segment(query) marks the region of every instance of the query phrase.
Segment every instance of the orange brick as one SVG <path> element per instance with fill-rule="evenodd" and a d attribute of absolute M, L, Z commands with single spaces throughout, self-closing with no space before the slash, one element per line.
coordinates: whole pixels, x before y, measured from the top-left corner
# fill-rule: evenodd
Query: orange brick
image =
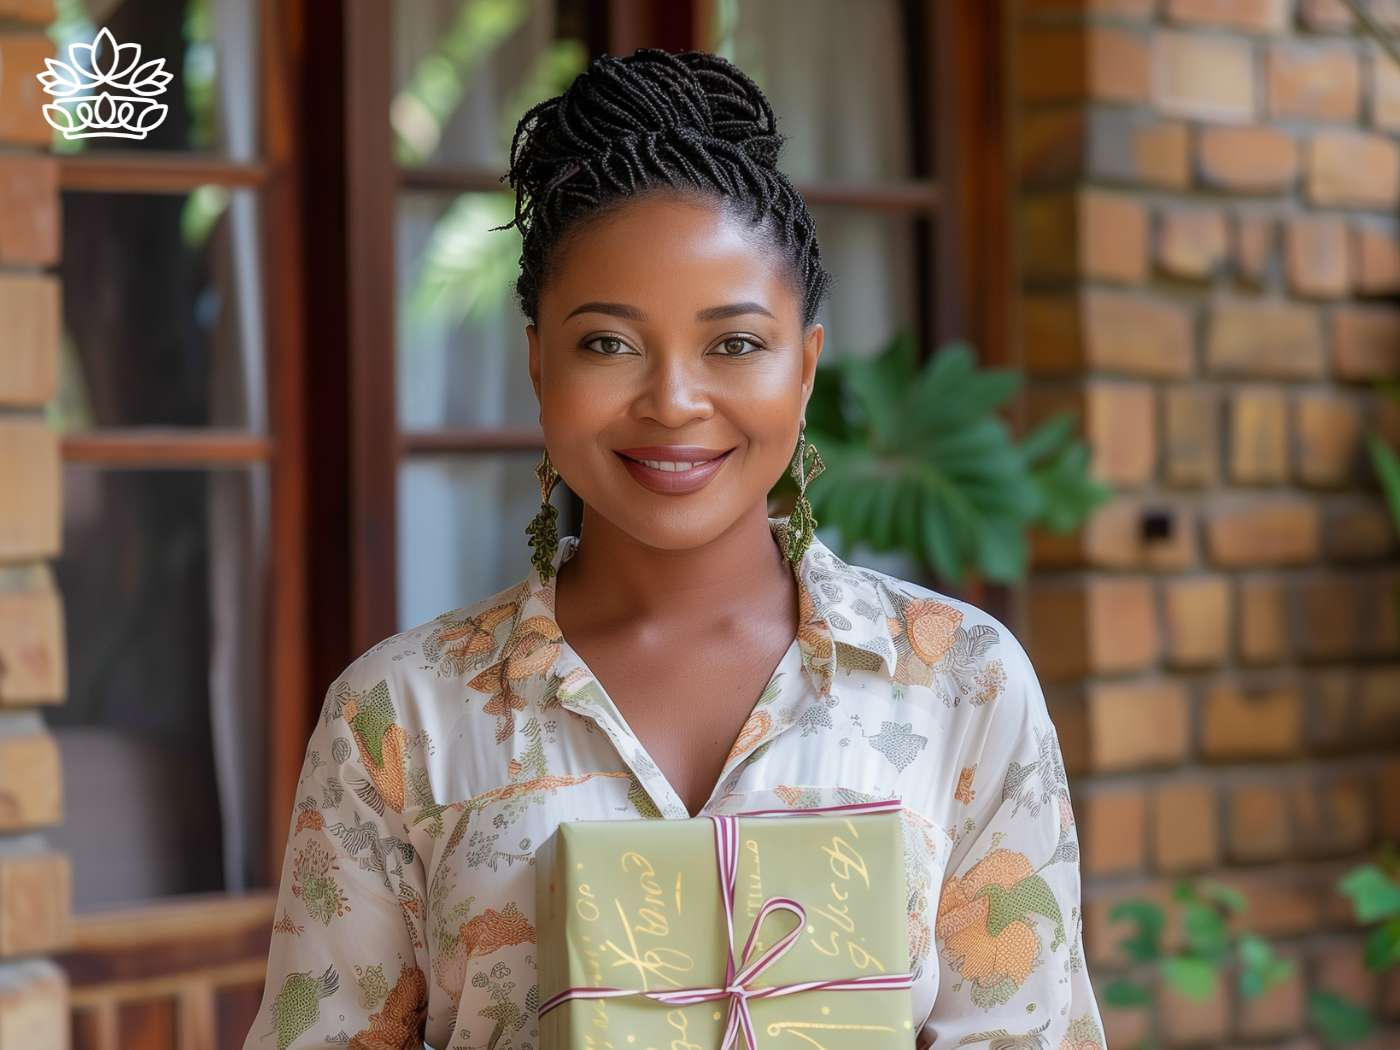
<path fill-rule="evenodd" d="M 1382 52 L 1372 50 L 1369 64 L 1371 89 L 1370 94 L 1371 120 L 1377 127 L 1388 130 L 1400 129 L 1400 68 Z"/>
<path fill-rule="evenodd" d="M 1301 0 L 1300 18 L 1307 28 L 1317 31 L 1350 31 L 1355 25 L 1350 11 L 1343 0 Z"/>
<path fill-rule="evenodd" d="M 1280 32 L 1287 27 L 1290 13 L 1288 4 L 1283 0 L 1168 0 L 1167 15 L 1178 23 L 1222 27 L 1262 33 Z"/>
<path fill-rule="evenodd" d="M 1210 688 L 1205 695 L 1202 716 L 1202 753 L 1207 758 L 1221 760 L 1284 758 L 1296 755 L 1301 751 L 1303 729 L 1301 696 L 1290 678 L 1273 683 L 1267 683 L 1247 689 L 1233 682 L 1223 681 Z"/>
<path fill-rule="evenodd" d="M 59 336 L 61 326 L 59 284 L 55 278 L 41 274 L 0 274 L 0 343 L 7 358 L 5 368 L 0 371 L 0 405 L 25 406 L 42 406 L 55 396 L 57 384 Z"/>
<path fill-rule="evenodd" d="M 1325 205 L 1391 208 L 1400 200 L 1400 148 L 1392 137 L 1353 130 L 1331 130 L 1317 133 L 1307 145 L 1307 194 L 1312 203 Z"/>
<path fill-rule="evenodd" d="M 62 820 L 62 775 L 58 748 L 52 736 L 45 731 L 0 737 L 0 831 L 19 831 L 55 824 Z"/>
<path fill-rule="evenodd" d="M 64 854 L 55 852 L 0 856 L 0 957 L 36 954 L 70 946 L 72 935 L 71 894 L 71 863 Z"/>
<path fill-rule="evenodd" d="M 1232 481 L 1244 484 L 1267 484 L 1285 481 L 1288 475 L 1288 443 L 1287 400 L 1283 391 L 1277 387 L 1253 386 L 1239 389 L 1231 396 L 1230 427 L 1230 463 Z"/>
<path fill-rule="evenodd" d="M 1279 947 L 1276 954 L 1294 964 L 1290 975 L 1258 997 L 1241 999 L 1235 1027 L 1236 1034 L 1246 1040 L 1297 1034 L 1304 1028 L 1305 1003 L 1304 968 L 1299 950 L 1289 947 Z"/>
<path fill-rule="evenodd" d="M 1248 863 L 1284 859 L 1293 848 L 1291 820 L 1287 798 L 1276 783 L 1240 785 L 1229 791 L 1227 805 L 1229 816 L 1227 846 L 1227 857 L 1231 862 Z"/>
<path fill-rule="evenodd" d="M 1245 41 L 1171 30 L 1161 30 L 1153 35 L 1151 62 L 1152 77 L 1151 90 L 1152 100 L 1159 111 L 1167 115 L 1206 120 L 1241 121 L 1253 119 L 1257 109 L 1254 87 L 1254 64 L 1251 45 Z"/>
<path fill-rule="evenodd" d="M 1275 251 L 1275 235 L 1276 221 L 1269 216 L 1245 213 L 1238 216 L 1235 221 L 1232 248 L 1237 275 L 1244 281 L 1256 287 L 1263 287 L 1268 279 L 1270 267 Z"/>
<path fill-rule="evenodd" d="M 38 25 L 47 26 L 54 19 L 54 7 L 53 0 L 0 0 L 0 19 L 28 22 Z"/>
<path fill-rule="evenodd" d="M 1298 580 L 1296 605 L 1300 614 L 1298 650 L 1307 659 L 1338 659 L 1353 655 L 1357 649 L 1359 632 L 1359 591 L 1355 580 L 1337 573 L 1319 572 Z"/>
<path fill-rule="evenodd" d="M 28 145 L 47 146 L 51 140 L 52 131 L 44 120 L 42 108 L 49 100 L 35 76 L 45 69 L 45 59 L 55 57 L 54 46 L 44 33 L 37 31 L 27 33 L 23 32 L 0 31 L 0 98 L 5 101 L 0 107 L 0 142 Z"/>
<path fill-rule="evenodd" d="M 1143 36 L 1123 28 L 1104 26 L 1056 26 L 1030 26 L 1021 32 L 1019 81 L 1022 98 L 1032 102 L 1062 101 L 1090 99 L 1115 102 L 1141 102 L 1147 98 L 1147 49 Z"/>
<path fill-rule="evenodd" d="M 1320 547 L 1320 511 L 1312 500 L 1293 496 L 1261 496 L 1252 498 L 1227 497 L 1217 500 L 1208 513 L 1206 529 L 1207 547 L 1212 561 L 1220 566 L 1238 568 L 1304 564 L 1316 560 Z"/>
<path fill-rule="evenodd" d="M 1360 67 L 1356 52 L 1349 44 L 1339 43 L 1308 45 L 1276 43 L 1269 50 L 1267 69 L 1270 114 L 1277 119 L 1329 120 L 1354 122 L 1360 114 Z"/>
<path fill-rule="evenodd" d="M 1189 704 L 1184 685 L 1180 681 L 1161 680 L 1145 682 L 1100 682 L 1089 686 L 1087 709 L 1089 728 L 1089 765 L 1094 772 L 1101 773 L 1177 765 L 1186 760 L 1189 750 Z"/>
<path fill-rule="evenodd" d="M 1378 806 L 1376 811 L 1377 823 L 1377 835 L 1388 840 L 1400 840 L 1400 760 L 1391 759 L 1385 762 L 1378 771 L 1377 794 Z"/>
<path fill-rule="evenodd" d="M 1228 1033 L 1231 1007 L 1235 994 L 1230 981 L 1222 978 L 1217 980 L 1214 993 L 1207 1000 L 1201 1001 L 1183 995 L 1158 971 L 1155 979 L 1157 987 L 1157 1006 L 1161 1029 L 1167 1045 L 1178 1046 L 1195 1044 L 1219 1046 Z"/>
<path fill-rule="evenodd" d="M 1286 379 L 1319 378 L 1326 372 L 1320 321 L 1316 308 L 1273 299 L 1239 299 L 1217 299 L 1210 314 L 1207 336 L 1207 363 L 1211 370 L 1223 374 Z"/>
<path fill-rule="evenodd" d="M 1148 668 L 1157 658 L 1158 628 L 1150 581 L 1143 577 L 1093 576 L 1075 580 L 1051 580 L 1031 587 L 1028 601 L 1031 641 L 1035 663 L 1043 678 L 1052 681 L 1070 680 L 1092 673 L 1112 673 Z"/>
<path fill-rule="evenodd" d="M 1286 190 L 1294 183 L 1299 171 L 1298 146 L 1288 133 L 1266 126 L 1248 127 L 1208 126 L 1201 129 L 1198 140 L 1200 171 L 1206 183 L 1217 188 L 1241 192 L 1260 193 Z"/>
<path fill-rule="evenodd" d="M 1083 836 L 1083 865 L 1086 873 L 1098 875 L 1137 871 L 1144 866 L 1146 801 L 1144 793 L 1137 789 L 1103 790 L 1087 793 L 1084 804 L 1086 812 Z"/>
<path fill-rule="evenodd" d="M 1329 502 L 1325 510 L 1324 533 L 1324 555 L 1342 561 L 1360 561 L 1384 558 L 1394 553 L 1396 545 L 1396 528 L 1388 512 L 1376 497 L 1358 495 L 1339 497 Z"/>
<path fill-rule="evenodd" d="M 1350 258 L 1347 225 L 1339 216 L 1315 215 L 1294 217 L 1286 223 L 1287 269 L 1290 286 L 1296 294 L 1321 298 L 1334 298 L 1346 296 L 1350 288 Z"/>
<path fill-rule="evenodd" d="M 1172 667 L 1196 668 L 1219 664 L 1227 656 L 1231 623 L 1231 608 L 1229 584 L 1225 577 L 1194 576 L 1166 582 L 1165 588 L 1166 646 L 1168 662 Z"/>
<path fill-rule="evenodd" d="M 1146 384 L 1098 381 L 1089 384 L 1085 392 L 1083 414 L 1086 436 L 1091 446 L 1093 475 L 1111 484 L 1126 485 L 1146 483 L 1156 472 L 1156 438 L 1155 391 Z"/>
<path fill-rule="evenodd" d="M 1155 569 L 1161 571 L 1179 570 L 1193 565 L 1197 560 L 1193 509 L 1180 504 L 1164 507 L 1160 501 L 1144 499 L 1127 494 L 1118 494 L 1107 503 L 1095 509 L 1081 529 L 1061 536 L 1032 531 L 1032 550 L 1035 566 Z M 1160 538 L 1144 536 L 1143 520 L 1148 513 L 1169 509 L 1173 527 L 1170 535 Z"/>
<path fill-rule="evenodd" d="M 1372 747 L 1400 743 L 1400 667 L 1365 668 L 1361 673 L 1357 709 L 1357 731 Z"/>
<path fill-rule="evenodd" d="M 1352 231 L 1353 247 L 1352 264 L 1357 292 L 1362 295 L 1392 295 L 1400 292 L 1400 226 L 1392 222 L 1384 223 L 1368 220 L 1356 222 Z"/>
<path fill-rule="evenodd" d="M 1307 731 L 1309 750 L 1317 752 L 1339 752 L 1353 746 L 1356 736 L 1354 726 L 1355 677 L 1346 667 L 1334 667 L 1320 670 L 1311 675 L 1308 695 L 1306 702 L 1308 727 Z"/>
<path fill-rule="evenodd" d="M 1162 944 L 1169 952 L 1180 947 L 1179 905 L 1172 899 L 1172 884 L 1166 880 L 1153 880 L 1144 884 L 1135 879 L 1131 885 L 1108 885 L 1085 900 L 1083 938 L 1086 955 L 1091 963 L 1104 966 L 1123 966 L 1129 961 L 1120 944 L 1137 928 L 1134 922 L 1121 918 L 1110 918 L 1110 914 L 1118 903 L 1128 899 L 1145 899 L 1161 908 L 1168 918 L 1162 933 Z M 1118 1011 L 1104 1011 L 1109 1015 Z M 1109 1046 L 1129 1045 L 1116 1043 Z"/>
<path fill-rule="evenodd" d="M 1218 208 L 1167 208 L 1160 216 L 1157 250 L 1157 264 L 1166 273 L 1183 278 L 1202 279 L 1210 277 L 1223 263 L 1227 254 L 1227 231 L 1225 213 Z"/>
<path fill-rule="evenodd" d="M 1137 293 L 1092 289 L 1070 294 L 1028 294 L 1020 312 L 1027 370 L 1037 374 L 1056 374 L 1095 371 L 1166 378 L 1189 375 L 1193 367 L 1192 309 Z"/>
<path fill-rule="evenodd" d="M 1292 784 L 1290 800 L 1301 854 L 1308 858 L 1344 857 L 1362 851 L 1370 845 L 1372 832 L 1372 811 L 1371 788 L 1365 780 L 1354 776 L 1339 776 L 1324 780 L 1304 779 Z"/>
<path fill-rule="evenodd" d="M 1356 475 L 1362 453 L 1361 444 L 1362 413 L 1360 404 L 1354 399 L 1329 393 L 1302 393 L 1295 400 L 1295 428 L 1297 436 L 1297 471 L 1299 479 L 1308 485 L 1333 486 L 1345 484 Z"/>
<path fill-rule="evenodd" d="M 1190 184 L 1190 138 L 1187 124 L 1179 121 L 1155 123 L 1135 130 L 1133 141 L 1133 154 L 1137 179 L 1146 184 L 1165 188 L 1182 189 Z"/>
<path fill-rule="evenodd" d="M 1359 380 L 1392 378 L 1400 373 L 1400 308 L 1384 306 L 1347 306 L 1337 308 L 1332 315 L 1332 334 L 1334 366 L 1337 375 L 1342 379 Z"/>
<path fill-rule="evenodd" d="M 1289 635 L 1285 589 L 1281 578 L 1269 576 L 1248 576 L 1239 582 L 1239 650 L 1241 661 L 1252 664 L 1276 663 L 1286 656 L 1289 648 Z"/>
<path fill-rule="evenodd" d="M 1041 15 L 1084 14 L 1099 14 L 1125 18 L 1145 19 L 1151 15 L 1157 0 L 1023 0 L 1021 7 L 1023 14 L 1030 17 Z"/>
<path fill-rule="evenodd" d="M 0 681 L 0 707 L 60 702 L 66 693 L 66 665 L 64 641 L 64 624 L 60 597 L 48 566 L 40 564 L 0 569 Z"/>
<path fill-rule="evenodd" d="M 57 434 L 40 420 L 0 416 L 0 562 L 32 560 L 57 555 L 61 543 L 60 520 L 60 462 Z"/>
<path fill-rule="evenodd" d="M 1221 418 L 1220 400 L 1214 389 L 1192 386 L 1174 385 L 1163 390 L 1166 440 L 1164 473 L 1169 484 L 1181 486 L 1204 486 L 1214 483 L 1219 474 Z"/>
<path fill-rule="evenodd" d="M 6 217 L 0 228 L 0 262 L 21 265 L 49 266 L 59 260 L 60 216 L 57 163 L 54 157 L 38 154 L 0 153 L 0 214 Z"/>
<path fill-rule="evenodd" d="M 1208 868 L 1217 863 L 1220 850 L 1216 800 L 1213 789 L 1206 783 L 1193 780 L 1164 782 L 1152 792 L 1152 821 L 1153 863 L 1158 872 L 1178 873 Z"/>
<path fill-rule="evenodd" d="M 1021 206 L 1024 272 L 1033 277 L 1065 278 L 1081 276 L 1116 281 L 1139 282 L 1147 274 L 1147 211 L 1142 203 L 1128 197 L 1091 190 L 1072 194 L 1043 195 L 1026 199 Z"/>
<path fill-rule="evenodd" d="M 1217 877 L 1221 883 L 1242 893 L 1250 906 L 1243 915 L 1232 916 L 1228 927 L 1233 931 L 1247 927 L 1263 936 L 1274 937 L 1314 931 L 1323 923 L 1325 893 L 1327 889 L 1326 876 L 1313 871 L 1292 869 L 1282 866 L 1271 865 L 1252 871 L 1222 872 Z"/>
<path fill-rule="evenodd" d="M 1359 649 L 1361 655 L 1393 657 L 1400 653 L 1400 590 L 1400 571 L 1389 569 L 1381 571 L 1369 571 L 1358 575 L 1361 609 L 1359 615 L 1361 630 Z"/>
<path fill-rule="evenodd" d="M 1313 987 L 1343 996 L 1370 1009 L 1374 1009 L 1379 988 L 1378 975 L 1365 966 L 1364 938 L 1340 933 L 1325 943 L 1319 943 L 1312 946 L 1309 968 Z"/>

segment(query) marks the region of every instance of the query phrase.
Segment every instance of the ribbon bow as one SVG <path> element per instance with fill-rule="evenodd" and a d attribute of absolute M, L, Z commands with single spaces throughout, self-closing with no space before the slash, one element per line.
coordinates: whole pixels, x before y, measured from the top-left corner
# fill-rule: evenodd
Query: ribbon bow
<path fill-rule="evenodd" d="M 734 904 L 739 856 L 738 817 L 795 816 L 827 813 L 894 812 L 901 808 L 899 798 L 796 810 L 764 810 L 708 816 L 713 825 L 728 948 L 724 985 L 653 991 L 610 987 L 575 987 L 562 990 L 539 1006 L 539 1017 L 569 1000 L 639 995 L 670 1005 L 681 1006 L 724 999 L 729 1001 L 728 1019 L 719 1050 L 734 1050 L 741 1029 L 750 1050 L 759 1050 L 748 1000 L 786 995 L 809 990 L 896 990 L 912 987 L 912 973 L 882 974 L 801 982 L 753 988 L 751 982 L 780 959 L 798 939 L 806 926 L 806 910 L 799 901 L 786 897 L 769 897 L 757 914 L 736 965 L 734 945 Z M 768 916 L 777 911 L 786 911 L 797 917 L 797 924 L 757 958 L 752 958 L 759 928 Z"/>

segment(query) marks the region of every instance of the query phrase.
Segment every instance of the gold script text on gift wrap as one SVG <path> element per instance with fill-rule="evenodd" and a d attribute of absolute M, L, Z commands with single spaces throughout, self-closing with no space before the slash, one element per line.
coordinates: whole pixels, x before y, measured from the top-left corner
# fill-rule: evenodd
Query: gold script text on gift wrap
<path fill-rule="evenodd" d="M 867 892 L 870 888 L 870 877 L 866 861 L 852 841 L 859 838 L 859 831 L 849 819 L 845 823 L 850 838 L 835 833 L 821 849 L 835 878 L 829 884 L 832 900 L 815 909 L 809 916 L 809 940 L 815 949 L 825 955 L 835 957 L 841 954 L 843 948 L 852 965 L 861 971 L 874 970 L 886 973 L 888 968 L 859 943 L 856 925 L 847 902 L 853 889 L 862 885 Z"/>
<path fill-rule="evenodd" d="M 628 851 L 620 857 L 622 870 L 629 875 L 636 874 L 642 899 L 640 906 L 630 911 L 619 896 L 613 899 L 628 944 L 620 945 L 610 938 L 602 946 L 616 955 L 612 966 L 635 969 L 643 990 L 652 990 L 652 981 L 682 988 L 678 975 L 689 973 L 694 967 L 693 957 L 687 952 L 661 944 L 671 936 L 671 926 L 665 897 L 653 864 L 638 851 Z M 675 889 L 676 909 L 681 908 L 681 885 L 678 877 Z"/>

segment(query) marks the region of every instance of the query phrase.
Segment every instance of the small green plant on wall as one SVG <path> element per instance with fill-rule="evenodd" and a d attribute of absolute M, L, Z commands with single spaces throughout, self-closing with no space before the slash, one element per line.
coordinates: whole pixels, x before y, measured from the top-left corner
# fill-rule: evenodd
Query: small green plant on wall
<path fill-rule="evenodd" d="M 970 569 L 988 580 L 1012 584 L 1024 577 L 1028 561 L 1027 529 L 1034 524 L 1058 534 L 1074 531 L 1112 492 L 1089 475 L 1089 449 L 1074 433 L 1075 414 L 1065 411 L 1045 421 L 1018 442 L 996 411 L 1018 391 L 1024 377 L 1016 371 L 979 368 L 971 347 L 959 342 L 946 344 L 920 366 L 912 335 L 901 331 L 876 356 L 822 355 L 805 417 L 807 438 L 816 446 L 826 468 L 806 492 L 820 526 L 837 530 L 846 549 L 862 542 L 874 551 L 904 551 L 944 579 L 959 585 Z M 772 492 L 776 499 L 790 498 L 796 487 L 786 474 Z"/>
<path fill-rule="evenodd" d="M 1110 921 L 1132 923 L 1133 933 L 1120 941 L 1120 947 L 1130 963 L 1147 966 L 1168 986 L 1188 1001 L 1207 1002 L 1219 995 L 1222 981 L 1234 974 L 1241 1000 L 1255 999 L 1295 974 L 1296 961 L 1278 957 L 1270 940 L 1244 928 L 1240 919 L 1248 909 L 1247 899 L 1237 890 L 1210 879 L 1183 878 L 1174 883 L 1173 898 L 1180 906 L 1182 950 L 1169 952 L 1164 948 L 1165 910 L 1150 899 L 1132 898 L 1119 902 L 1110 909 Z M 1400 965 L 1400 854 L 1392 844 L 1378 850 L 1377 859 L 1351 869 L 1335 883 L 1338 892 L 1350 899 L 1357 924 L 1369 928 L 1363 950 L 1366 969 L 1379 974 Z M 1307 995 L 1307 1017 L 1314 1032 L 1329 1046 L 1343 1046 L 1368 1038 L 1376 1027 L 1367 1007 L 1345 995 L 1315 987 Z M 1150 1009 L 1156 1001 L 1157 981 L 1133 977 L 1119 977 L 1107 982 L 1102 994 L 1105 1009 Z M 1159 1042 L 1150 1034 L 1137 1044 L 1134 1050 L 1158 1050 Z"/>

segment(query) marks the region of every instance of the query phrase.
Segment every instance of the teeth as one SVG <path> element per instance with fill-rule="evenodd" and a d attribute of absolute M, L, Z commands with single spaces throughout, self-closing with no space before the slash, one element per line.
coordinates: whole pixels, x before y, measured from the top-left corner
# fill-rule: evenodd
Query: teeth
<path fill-rule="evenodd" d="M 685 472 L 703 464 L 699 463 L 662 461 L 642 459 L 641 462 L 655 469 L 674 472 Z"/>

